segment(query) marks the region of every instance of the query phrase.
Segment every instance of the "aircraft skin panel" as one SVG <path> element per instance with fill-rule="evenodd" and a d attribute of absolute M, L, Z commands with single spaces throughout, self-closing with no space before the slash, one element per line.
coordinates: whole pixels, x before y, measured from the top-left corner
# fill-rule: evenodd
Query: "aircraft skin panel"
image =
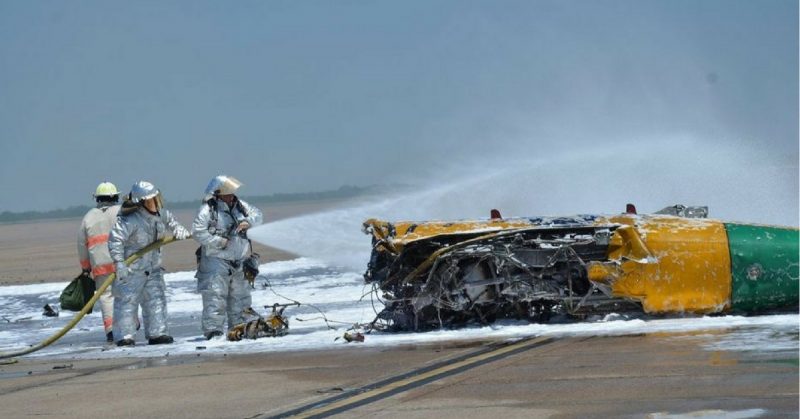
<path fill-rule="evenodd" d="M 683 219 L 674 217 L 652 216 L 630 216 L 622 215 L 606 220 L 615 223 L 630 225 L 636 229 L 617 229 L 609 248 L 609 259 L 619 261 L 621 271 L 612 284 L 613 295 L 639 300 L 646 312 L 685 312 L 708 313 L 726 311 L 730 305 L 731 287 L 730 255 L 724 223 L 715 220 Z M 642 250 L 631 249 L 629 237 L 624 237 L 626 231 L 640 238 L 648 254 L 641 254 Z"/>
<path fill-rule="evenodd" d="M 732 307 L 734 311 L 750 312 L 766 310 L 798 303 L 799 254 L 800 230 L 780 227 L 729 223 L 725 225 L 729 239 L 732 276 Z"/>

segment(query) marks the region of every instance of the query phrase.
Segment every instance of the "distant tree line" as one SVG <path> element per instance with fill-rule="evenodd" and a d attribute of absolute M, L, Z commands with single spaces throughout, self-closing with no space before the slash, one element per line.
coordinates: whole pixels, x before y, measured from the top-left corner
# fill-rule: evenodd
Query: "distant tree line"
<path fill-rule="evenodd" d="M 296 193 L 277 193 L 269 195 L 253 196 L 243 196 L 242 198 L 253 204 L 261 204 L 293 202 L 351 198 L 377 192 L 380 188 L 376 186 L 359 187 L 355 186 L 343 186 L 336 190 L 318 192 Z M 15 212 L 5 211 L 0 214 L 0 223 L 9 223 L 26 221 L 82 217 L 92 206 L 72 206 L 67 208 L 48 211 L 31 211 Z M 198 206 L 198 200 L 193 201 L 168 202 L 167 207 L 173 209 L 179 209 L 194 208 Z"/>

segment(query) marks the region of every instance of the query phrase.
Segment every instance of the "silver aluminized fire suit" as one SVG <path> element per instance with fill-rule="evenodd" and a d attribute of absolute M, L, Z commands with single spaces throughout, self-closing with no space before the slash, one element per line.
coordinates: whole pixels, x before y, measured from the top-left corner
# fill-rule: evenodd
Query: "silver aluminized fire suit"
<path fill-rule="evenodd" d="M 111 273 L 115 272 L 115 266 L 108 251 L 108 241 L 109 233 L 116 222 L 117 216 L 121 206 L 110 202 L 99 202 L 97 207 L 89 210 L 83 218 L 78 234 L 77 247 L 81 268 L 85 270 L 90 270 L 97 289 L 106 280 Z M 113 306 L 113 299 L 111 293 L 111 286 L 100 296 L 99 300 L 105 332 L 112 332 Z"/>
<path fill-rule="evenodd" d="M 165 288 L 160 248 L 146 254 L 131 264 L 126 278 L 122 279 L 118 275 L 113 284 L 114 307 L 113 334 L 116 339 L 134 339 L 137 327 L 137 308 L 141 304 L 146 338 L 154 338 L 168 334 L 166 321 L 167 315 Z M 123 204 L 123 208 L 109 236 L 109 251 L 117 267 L 128 257 L 149 244 L 170 234 L 176 237 L 186 238 L 189 233 L 174 217 L 169 211 L 162 208 L 156 216 L 141 207 L 126 208 Z"/>
<path fill-rule="evenodd" d="M 192 236 L 201 246 L 201 255 L 196 277 L 198 281 L 198 289 L 203 299 L 202 329 L 207 338 L 211 332 L 222 332 L 227 312 L 228 329 L 246 320 L 241 311 L 251 306 L 250 285 L 244 277 L 242 261 L 249 256 L 250 243 L 245 234 L 235 234 L 234 231 L 240 222 L 247 221 L 252 228 L 262 223 L 262 214 L 259 209 L 241 200 L 231 208 L 221 200 L 213 198 L 203 203 L 192 225 Z"/>

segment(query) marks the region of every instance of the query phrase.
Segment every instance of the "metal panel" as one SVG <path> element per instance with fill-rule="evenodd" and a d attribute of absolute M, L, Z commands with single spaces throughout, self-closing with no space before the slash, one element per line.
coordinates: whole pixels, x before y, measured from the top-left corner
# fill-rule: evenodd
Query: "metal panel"
<path fill-rule="evenodd" d="M 731 283 L 729 251 L 725 229 L 721 222 L 712 220 L 679 218 L 667 216 L 637 216 L 621 215 L 608 219 L 612 222 L 634 226 L 636 228 L 617 228 L 609 249 L 609 259 L 620 263 L 619 272 L 612 285 L 614 296 L 630 298 L 641 302 L 646 312 L 685 312 L 712 313 L 725 311 L 730 306 Z"/>
<path fill-rule="evenodd" d="M 800 233 L 797 229 L 768 226 L 759 226 L 735 224 L 725 224 L 730 245 L 732 280 L 732 309 L 747 312 L 764 310 L 798 303 L 798 279 L 799 275 L 798 258 L 798 243 L 800 239 Z"/>

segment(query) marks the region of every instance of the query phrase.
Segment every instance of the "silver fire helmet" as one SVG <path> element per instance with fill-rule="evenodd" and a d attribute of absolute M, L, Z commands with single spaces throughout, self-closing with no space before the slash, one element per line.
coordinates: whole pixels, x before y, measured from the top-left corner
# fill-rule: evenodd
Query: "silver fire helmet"
<path fill-rule="evenodd" d="M 160 193 L 158 189 L 151 183 L 146 181 L 138 181 L 132 186 L 130 194 L 131 201 L 135 203 L 140 203 L 148 199 L 153 198 L 160 197 Z"/>
<path fill-rule="evenodd" d="M 240 181 L 233 177 L 225 175 L 218 175 L 211 180 L 205 190 L 206 198 L 205 196 L 206 201 L 215 195 L 223 195 L 234 194 L 242 184 Z"/>

